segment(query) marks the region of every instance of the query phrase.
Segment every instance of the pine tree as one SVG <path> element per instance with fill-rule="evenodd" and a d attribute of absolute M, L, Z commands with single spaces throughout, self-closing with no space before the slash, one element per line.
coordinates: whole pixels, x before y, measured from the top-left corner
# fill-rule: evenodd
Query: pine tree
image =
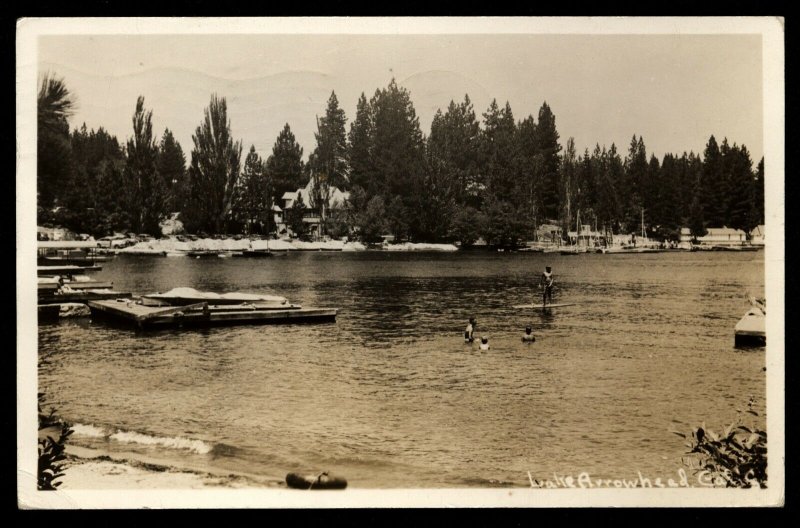
<path fill-rule="evenodd" d="M 180 144 L 176 141 L 172 132 L 168 128 L 164 131 L 159 147 L 157 164 L 159 173 L 163 180 L 168 194 L 166 210 L 171 213 L 180 211 L 184 209 L 188 198 L 188 190 L 186 174 L 186 159 Z"/>
<path fill-rule="evenodd" d="M 427 153 L 430 164 L 441 164 L 439 170 L 449 175 L 454 181 L 457 203 L 462 204 L 467 202 L 468 196 L 473 197 L 477 194 L 478 154 L 480 135 L 480 126 L 476 119 L 473 107 L 468 95 L 465 95 L 463 102 L 458 104 L 451 100 L 446 112 L 436 111 L 431 126 L 431 133 L 427 140 Z"/>
<path fill-rule="evenodd" d="M 407 90 L 398 86 L 393 78 L 386 88 L 377 91 L 370 103 L 373 120 L 371 139 L 371 164 L 375 170 L 375 181 L 374 189 L 384 196 L 409 196 L 411 191 L 409 185 L 415 175 L 421 174 L 424 168 L 424 148 L 422 132 L 419 127 L 419 121 Z"/>
<path fill-rule="evenodd" d="M 227 229 L 227 224 L 234 203 L 240 169 L 242 145 L 240 141 L 234 142 L 231 133 L 230 122 L 227 116 L 227 106 L 225 98 L 220 98 L 214 93 L 204 113 L 204 120 L 196 129 L 193 139 L 194 147 L 191 153 L 191 164 L 188 172 L 191 191 L 189 204 L 182 216 L 192 228 L 220 233 Z"/>
<path fill-rule="evenodd" d="M 622 206 L 623 221 L 626 232 L 631 233 L 639 230 L 643 200 L 643 195 L 646 184 L 648 165 L 646 150 L 642 137 L 637 138 L 634 134 L 630 145 L 629 151 L 624 163 L 624 175 L 619 190 L 622 194 L 619 200 Z"/>
<path fill-rule="evenodd" d="M 372 114 L 370 106 L 363 92 L 358 100 L 355 120 L 351 124 L 348 136 L 348 159 L 350 171 L 349 178 L 350 187 L 358 186 L 365 190 L 370 189 L 373 182 L 373 169 L 370 151 L 371 147 L 372 127 Z"/>
<path fill-rule="evenodd" d="M 317 131 L 315 135 L 317 144 L 313 154 L 313 162 L 309 161 L 311 172 L 323 181 L 326 185 L 344 190 L 348 189 L 348 176 L 349 170 L 347 158 L 347 141 L 345 129 L 346 119 L 344 111 L 340 108 L 335 92 L 331 92 L 326 110 L 325 115 L 317 120 Z"/>
<path fill-rule="evenodd" d="M 723 222 L 723 209 L 722 182 L 723 178 L 722 169 L 722 159 L 719 147 L 713 135 L 712 134 L 706 146 L 703 157 L 703 167 L 701 185 L 701 196 L 699 197 L 706 223 L 710 226 L 715 227 L 721 227 Z"/>
<path fill-rule="evenodd" d="M 580 209 L 577 205 L 579 194 L 579 186 L 577 178 L 578 163 L 575 151 L 574 140 L 571 136 L 567 142 L 566 149 L 561 157 L 561 162 L 559 174 L 559 201 L 562 207 L 561 215 L 562 223 L 568 230 L 576 211 Z"/>
<path fill-rule="evenodd" d="M 272 197 L 273 203 L 281 203 L 282 197 L 285 192 L 292 192 L 302 187 L 307 183 L 305 167 L 302 160 L 303 148 L 297 143 L 288 122 L 279 134 L 273 146 L 272 153 L 268 158 L 266 164 L 267 172 L 272 183 Z"/>
<path fill-rule="evenodd" d="M 560 209 L 558 173 L 559 167 L 559 154 L 561 147 L 558 142 L 560 136 L 556 130 L 555 117 L 548 104 L 544 102 L 538 113 L 538 119 L 536 130 L 538 153 L 542 156 L 541 195 L 544 216 L 548 218 L 556 218 Z"/>
<path fill-rule="evenodd" d="M 165 204 L 166 190 L 157 165 L 158 147 L 153 136 L 152 127 L 152 111 L 144 111 L 144 99 L 141 95 L 137 100 L 135 112 L 132 119 L 134 134 L 127 142 L 126 155 L 125 177 L 128 193 L 129 210 L 131 214 L 132 226 L 136 232 L 160 236 L 161 232 L 159 224 L 165 213 Z"/>
<path fill-rule="evenodd" d="M 754 212 L 755 188 L 750 155 L 745 146 L 739 147 L 735 143 L 727 155 L 730 159 L 725 168 L 730 171 L 728 178 L 727 220 L 729 227 L 743 230 L 748 234 L 757 224 Z"/>
<path fill-rule="evenodd" d="M 497 104 L 494 99 L 484 115 L 483 140 L 483 172 L 488 193 L 497 199 L 512 200 L 516 198 L 516 190 L 517 186 L 516 169 L 519 165 L 519 146 L 516 125 L 511 108 L 508 102 L 501 110 Z"/>
<path fill-rule="evenodd" d="M 307 236 L 308 224 L 303 220 L 307 209 L 306 205 L 303 200 L 302 194 L 298 193 L 296 198 L 292 206 L 286 213 L 286 222 L 290 230 L 299 238 L 304 240 Z"/>
<path fill-rule="evenodd" d="M 272 205 L 270 183 L 265 168 L 264 163 L 256 151 L 253 144 L 246 157 L 243 171 L 240 178 L 235 208 L 235 215 L 245 227 L 247 233 L 269 233 L 273 227 Z"/>
<path fill-rule="evenodd" d="M 542 208 L 541 196 L 542 190 L 542 178 L 544 166 L 544 158 L 538 149 L 538 141 L 536 124 L 534 118 L 529 115 L 517 125 L 518 154 L 516 167 L 514 169 L 516 176 L 517 192 L 520 201 L 520 205 L 525 213 L 528 220 L 535 226 Z"/>

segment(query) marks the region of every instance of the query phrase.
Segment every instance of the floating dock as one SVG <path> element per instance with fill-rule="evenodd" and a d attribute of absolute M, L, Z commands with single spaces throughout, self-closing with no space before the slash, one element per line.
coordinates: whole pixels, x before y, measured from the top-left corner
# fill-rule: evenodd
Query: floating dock
<path fill-rule="evenodd" d="M 99 291 L 87 290 L 66 293 L 44 292 L 40 290 L 38 293 L 38 304 L 80 303 L 85 303 L 91 300 L 99 300 L 125 298 L 130 298 L 132 294 L 125 292 L 118 292 L 110 290 L 97 290 Z"/>
<path fill-rule="evenodd" d="M 333 308 L 304 308 L 298 307 L 282 309 L 265 309 L 252 304 L 230 305 L 211 305 L 207 302 L 181 306 L 159 307 L 145 306 L 130 299 L 119 299 L 117 300 L 92 300 L 87 302 L 93 316 L 106 317 L 130 323 L 142 328 L 181 326 L 202 326 L 248 324 L 270 324 L 331 322 L 335 321 L 338 310 Z"/>
<path fill-rule="evenodd" d="M 38 276 L 69 275 L 73 275 L 80 274 L 91 271 L 98 271 L 102 270 L 102 266 L 85 266 L 63 265 L 57 266 L 37 266 L 37 272 Z"/>

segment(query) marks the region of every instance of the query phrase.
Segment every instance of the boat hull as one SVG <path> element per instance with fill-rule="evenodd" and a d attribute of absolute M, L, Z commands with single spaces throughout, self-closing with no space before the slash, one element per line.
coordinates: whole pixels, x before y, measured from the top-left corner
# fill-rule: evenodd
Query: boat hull
<path fill-rule="evenodd" d="M 288 487 L 295 489 L 309 490 L 344 489 L 348 486 L 346 479 L 339 477 L 332 477 L 325 474 L 318 476 L 303 476 L 296 473 L 289 473 L 286 477 L 286 483 Z"/>

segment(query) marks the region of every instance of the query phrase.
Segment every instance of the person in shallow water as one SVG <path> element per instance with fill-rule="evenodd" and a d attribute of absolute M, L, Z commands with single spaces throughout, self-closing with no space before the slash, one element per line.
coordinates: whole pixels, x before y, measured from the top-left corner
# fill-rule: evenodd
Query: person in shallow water
<path fill-rule="evenodd" d="M 525 342 L 535 342 L 535 338 L 532 332 L 532 329 L 531 325 L 527 325 L 529 326 L 526 326 L 525 332 L 522 337 L 522 341 Z"/>
<path fill-rule="evenodd" d="M 476 321 L 474 317 L 470 317 L 468 324 L 465 330 L 464 335 L 465 343 L 472 343 L 474 339 L 474 332 L 476 325 Z"/>
<path fill-rule="evenodd" d="M 479 345 L 480 350 L 489 350 L 490 346 L 488 342 L 488 337 L 486 336 L 482 336 L 480 346 Z"/>
<path fill-rule="evenodd" d="M 546 305 L 548 301 L 552 303 L 552 293 L 554 281 L 552 270 L 550 266 L 546 266 L 545 270 L 542 274 L 540 282 L 542 287 L 543 296 L 543 300 L 542 305 Z"/>

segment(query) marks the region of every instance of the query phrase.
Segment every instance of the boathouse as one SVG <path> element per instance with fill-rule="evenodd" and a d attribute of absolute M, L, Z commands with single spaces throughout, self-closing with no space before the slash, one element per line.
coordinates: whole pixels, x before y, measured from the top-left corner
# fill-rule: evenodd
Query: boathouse
<path fill-rule="evenodd" d="M 705 236 L 697 237 L 697 243 L 706 246 L 739 246 L 747 244 L 747 235 L 743 230 L 724 227 L 719 228 L 707 228 L 707 232 Z M 692 242 L 694 238 L 689 228 L 681 228 L 680 237 L 680 242 Z"/>

